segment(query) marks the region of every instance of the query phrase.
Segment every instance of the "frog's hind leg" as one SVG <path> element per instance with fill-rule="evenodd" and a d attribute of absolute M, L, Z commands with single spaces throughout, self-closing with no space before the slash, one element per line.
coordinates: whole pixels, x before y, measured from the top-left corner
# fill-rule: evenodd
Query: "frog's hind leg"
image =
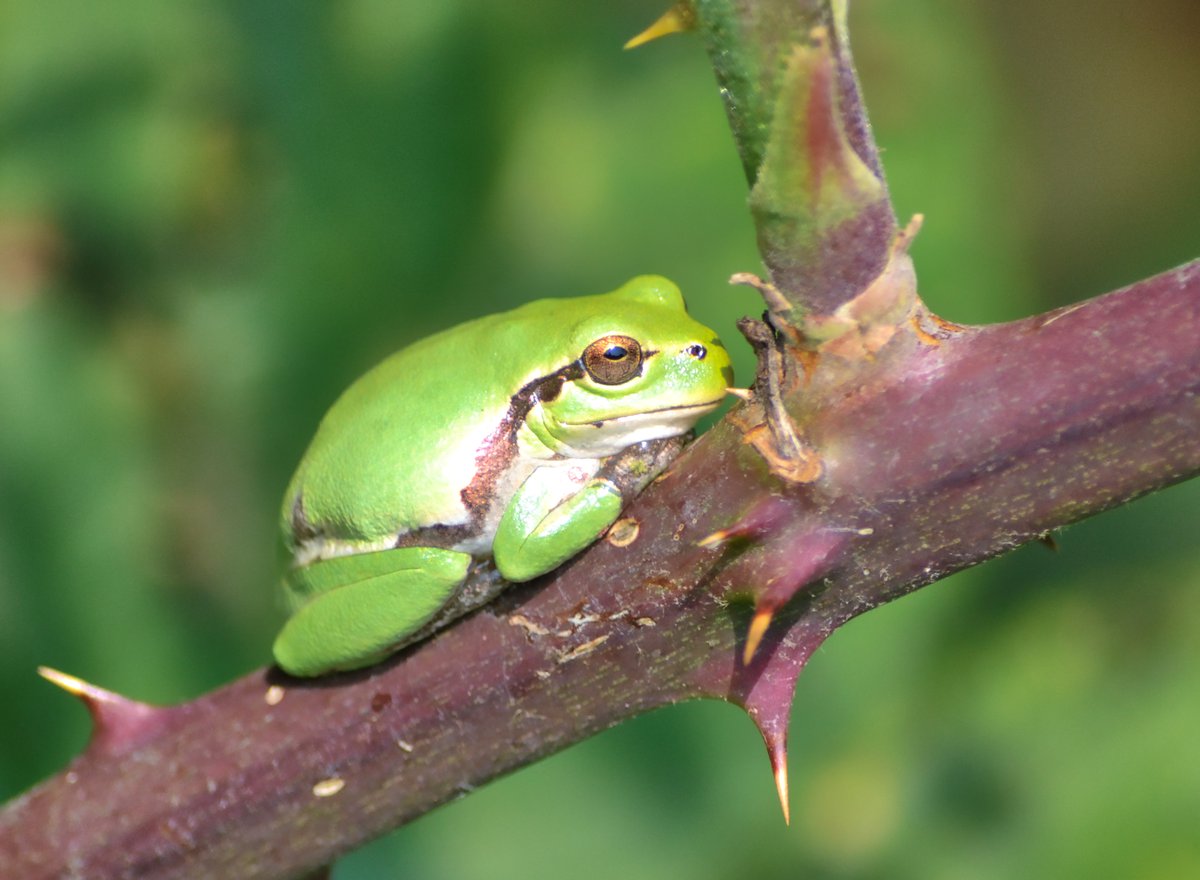
<path fill-rule="evenodd" d="M 410 547 L 333 558 L 316 562 L 289 572 L 283 585 L 295 609 L 276 639 L 273 650 L 276 661 L 288 673 L 298 676 L 311 676 L 369 666 L 381 660 L 437 613 L 464 580 L 472 558 L 466 553 L 434 548 Z"/>

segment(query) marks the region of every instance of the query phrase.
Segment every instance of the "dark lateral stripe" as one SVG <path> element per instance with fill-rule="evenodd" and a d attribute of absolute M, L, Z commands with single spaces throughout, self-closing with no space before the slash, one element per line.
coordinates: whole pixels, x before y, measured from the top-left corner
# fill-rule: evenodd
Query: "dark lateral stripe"
<path fill-rule="evenodd" d="M 477 457 L 475 475 L 471 481 L 460 493 L 470 519 L 469 535 L 478 531 L 494 498 L 494 490 L 500 478 L 512 464 L 517 455 L 517 432 L 534 406 L 540 402 L 551 402 L 558 398 L 565 383 L 583 378 L 584 370 L 580 361 L 576 360 L 552 373 L 529 382 L 511 397 L 507 411 L 494 431 L 482 445 L 481 451 Z"/>

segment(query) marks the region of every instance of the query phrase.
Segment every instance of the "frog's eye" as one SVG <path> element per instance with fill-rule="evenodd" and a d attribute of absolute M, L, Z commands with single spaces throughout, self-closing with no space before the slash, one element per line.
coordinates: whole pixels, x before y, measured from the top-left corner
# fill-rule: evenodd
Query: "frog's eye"
<path fill-rule="evenodd" d="M 605 385 L 619 385 L 631 380 L 640 374 L 643 357 L 642 349 L 638 341 L 628 336 L 616 335 L 609 335 L 596 340 L 587 346 L 583 353 L 581 360 L 585 370 L 597 383 Z"/>

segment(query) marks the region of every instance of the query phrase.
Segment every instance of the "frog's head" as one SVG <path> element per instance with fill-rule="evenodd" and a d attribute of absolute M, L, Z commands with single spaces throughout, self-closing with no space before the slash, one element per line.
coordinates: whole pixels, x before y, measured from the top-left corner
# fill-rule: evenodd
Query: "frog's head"
<path fill-rule="evenodd" d="M 572 308 L 561 313 L 559 329 L 576 359 L 540 387 L 525 423 L 550 450 L 567 456 L 608 456 L 634 443 L 674 436 L 688 431 L 700 417 L 718 407 L 733 379 L 730 358 L 714 331 L 688 316 L 681 292 L 673 283 L 659 276 L 639 276 L 612 293 L 568 300 Z"/>

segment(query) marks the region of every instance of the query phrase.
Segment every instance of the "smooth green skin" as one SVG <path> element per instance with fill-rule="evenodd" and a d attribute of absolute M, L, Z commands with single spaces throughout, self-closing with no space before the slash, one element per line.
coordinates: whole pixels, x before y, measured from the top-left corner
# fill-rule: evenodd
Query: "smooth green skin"
<path fill-rule="evenodd" d="M 461 586 L 473 561 L 490 555 L 507 581 L 526 581 L 551 570 L 592 543 L 617 519 L 624 503 L 620 489 L 600 472 L 608 458 L 638 442 L 680 435 L 719 403 L 733 379 L 728 355 L 713 331 L 689 318 L 678 288 L 665 278 L 641 275 L 610 294 L 532 302 L 512 311 L 477 319 L 423 339 L 390 357 L 353 384 L 326 414 L 285 495 L 282 519 L 285 546 L 294 563 L 281 582 L 292 613 L 273 645 L 277 663 L 292 675 L 309 676 L 370 665 L 389 655 L 435 616 Z M 638 375 L 618 385 L 603 385 L 576 365 L 590 342 L 615 334 L 635 338 L 647 354 Z M 452 546 L 393 546 L 404 535 L 437 526 L 457 529 Z M 530 394 L 537 381 L 565 370 L 575 370 L 553 393 Z M 302 499 L 302 519 L 296 520 L 297 499 Z"/>

